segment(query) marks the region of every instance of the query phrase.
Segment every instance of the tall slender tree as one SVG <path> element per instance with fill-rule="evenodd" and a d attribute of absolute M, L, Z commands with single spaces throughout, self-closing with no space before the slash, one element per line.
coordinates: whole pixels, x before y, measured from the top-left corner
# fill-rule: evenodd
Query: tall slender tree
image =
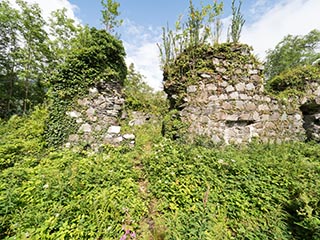
<path fill-rule="evenodd" d="M 22 47 L 20 48 L 18 61 L 20 66 L 18 73 L 19 77 L 24 80 L 24 83 L 23 113 L 27 113 L 27 112 L 32 106 L 33 102 L 40 102 L 43 98 L 44 92 L 42 87 L 43 81 L 43 74 L 50 58 L 50 53 L 48 45 L 48 35 L 45 30 L 45 21 L 42 16 L 39 6 L 35 4 L 29 6 L 24 0 L 16 0 L 21 10 L 20 14 L 21 20 L 21 24 L 19 30 L 23 38 Z"/>
<path fill-rule="evenodd" d="M 105 28 L 109 33 L 113 33 L 115 30 L 115 28 L 121 26 L 121 25 L 123 22 L 123 20 L 118 18 L 120 14 L 119 9 L 120 5 L 121 4 L 114 0 L 101 0 L 101 3 L 103 7 L 102 14 L 102 22 L 105 26 Z"/>
<path fill-rule="evenodd" d="M 15 112 L 14 108 L 17 104 L 16 100 L 18 99 L 19 92 L 17 81 L 16 68 L 17 70 L 17 64 L 15 60 L 17 52 L 19 49 L 18 43 L 19 39 L 18 38 L 19 34 L 18 30 L 19 24 L 19 19 L 20 19 L 18 10 L 12 8 L 7 0 L 3 0 L 0 4 L 0 117 L 7 117 Z"/>

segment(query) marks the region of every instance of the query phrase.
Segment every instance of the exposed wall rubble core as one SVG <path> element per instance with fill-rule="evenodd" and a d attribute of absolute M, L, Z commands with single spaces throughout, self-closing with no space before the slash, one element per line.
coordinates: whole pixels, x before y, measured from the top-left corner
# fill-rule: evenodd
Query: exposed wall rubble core
<path fill-rule="evenodd" d="M 305 128 L 309 128 L 303 120 L 316 119 L 312 126 L 319 130 L 317 123 L 320 114 L 309 117 L 303 115 L 296 102 L 292 99 L 283 102 L 267 94 L 264 89 L 262 74 L 263 68 L 255 58 L 251 55 L 249 47 L 245 45 L 227 45 L 216 48 L 208 47 L 200 54 L 196 51 L 190 54 L 196 57 L 202 63 L 194 63 L 191 57 L 182 56 L 176 60 L 175 66 L 169 66 L 166 70 L 164 87 L 170 100 L 172 109 L 178 109 L 180 120 L 188 126 L 184 137 L 191 141 L 199 137 L 204 137 L 215 143 L 239 144 L 249 142 L 256 138 L 266 142 L 279 142 L 293 140 L 304 140 L 306 136 Z M 187 71 L 186 66 L 191 66 Z M 181 67 L 177 67 L 180 63 Z"/>

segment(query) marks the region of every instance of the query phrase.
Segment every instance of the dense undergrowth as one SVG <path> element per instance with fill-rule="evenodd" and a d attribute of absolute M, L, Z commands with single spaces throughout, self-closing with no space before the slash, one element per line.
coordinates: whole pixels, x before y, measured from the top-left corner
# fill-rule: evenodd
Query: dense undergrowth
<path fill-rule="evenodd" d="M 134 129 L 137 139 L 135 148 L 122 147 L 118 148 L 107 146 L 99 153 L 94 154 L 87 151 L 77 152 L 70 150 L 45 149 L 41 135 L 46 116 L 46 110 L 39 109 L 27 118 L 15 117 L 6 123 L 1 123 L 0 152 L 0 239 L 121 239 L 162 239 L 320 239 L 320 177 L 320 148 L 319 144 L 294 142 L 278 145 L 253 143 L 246 147 L 215 147 L 207 148 L 182 144 L 161 137 L 159 122 L 152 122 Z"/>

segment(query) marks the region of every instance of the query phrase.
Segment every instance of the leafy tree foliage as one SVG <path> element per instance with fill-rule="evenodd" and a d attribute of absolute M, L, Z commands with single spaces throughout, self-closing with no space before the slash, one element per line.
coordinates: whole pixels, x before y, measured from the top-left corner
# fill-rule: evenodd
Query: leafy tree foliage
<path fill-rule="evenodd" d="M 167 104 L 165 95 L 163 91 L 154 92 L 154 90 L 144 81 L 145 77 L 136 70 L 133 64 L 130 64 L 128 70 L 128 74 L 124 84 L 124 92 L 126 104 L 126 109 L 128 110 L 141 111 L 150 113 L 157 114 L 165 112 L 167 108 Z"/>
<path fill-rule="evenodd" d="M 119 10 L 118 9 L 120 5 L 117 1 L 113 0 L 101 0 L 101 3 L 104 9 L 102 11 L 102 21 L 105 26 L 105 29 L 110 33 L 114 32 L 115 27 L 119 27 L 122 24 L 123 20 L 121 19 L 117 19 L 120 14 Z"/>
<path fill-rule="evenodd" d="M 0 117 L 6 117 L 19 110 L 18 104 L 19 98 L 21 94 L 22 88 L 19 83 L 16 70 L 17 68 L 17 64 L 15 60 L 17 53 L 19 49 L 18 40 L 18 32 L 17 30 L 19 26 L 19 12 L 15 9 L 10 6 L 8 1 L 4 0 L 5 1 L 0 2 Z"/>
<path fill-rule="evenodd" d="M 54 13 L 50 21 L 50 33 L 45 29 L 46 23 L 42 16 L 42 13 L 38 5 L 34 4 L 31 5 L 22 0 L 15 0 L 19 7 L 16 9 L 11 6 L 8 0 L 4 0 L 0 2 L 0 102 L 0 118 L 7 118 L 14 114 L 23 114 L 27 113 L 36 105 L 43 102 L 48 88 L 46 78 L 50 76 L 56 64 L 64 60 L 63 56 L 70 47 L 70 41 L 77 33 L 77 28 L 72 20 L 68 19 L 65 14 L 65 10 L 59 10 Z M 51 32 L 51 40 L 48 38 Z"/>
<path fill-rule="evenodd" d="M 66 14 L 67 9 L 59 9 L 51 13 L 51 17 L 49 20 L 49 27 L 50 27 L 49 31 L 51 38 L 50 45 L 51 51 L 55 54 L 53 62 L 57 64 L 57 63 L 61 63 L 65 61 L 66 56 L 70 50 L 72 45 L 72 40 L 74 40 L 81 30 L 81 27 L 76 25 L 74 20 L 67 17 Z"/>
<path fill-rule="evenodd" d="M 302 36 L 297 36 L 289 35 L 284 38 L 281 42 L 276 45 L 275 49 L 267 51 L 267 54 L 265 66 L 265 74 L 267 79 L 271 79 L 279 74 L 284 71 L 295 67 L 303 65 L 310 64 L 318 58 L 320 57 L 319 49 L 320 39 L 320 30 L 313 30 L 306 35 Z"/>

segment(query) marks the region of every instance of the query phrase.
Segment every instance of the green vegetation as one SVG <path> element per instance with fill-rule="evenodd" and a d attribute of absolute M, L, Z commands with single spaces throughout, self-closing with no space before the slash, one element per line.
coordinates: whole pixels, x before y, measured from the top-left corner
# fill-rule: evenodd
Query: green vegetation
<path fill-rule="evenodd" d="M 290 35 L 286 36 L 283 40 L 276 45 L 275 49 L 267 51 L 265 67 L 265 71 L 266 79 L 269 80 L 278 75 L 284 71 L 292 69 L 296 67 L 305 65 L 309 65 L 319 58 L 320 56 L 318 48 L 320 41 L 320 30 L 313 30 L 306 35 L 302 36 L 296 36 Z"/>
<path fill-rule="evenodd" d="M 167 25 L 167 28 L 163 28 L 162 44 L 158 45 L 160 52 L 162 68 L 164 69 L 178 57 L 182 53 L 188 49 L 196 48 L 206 43 L 212 39 L 215 43 L 219 37 L 219 28 L 217 32 L 212 29 L 213 25 L 220 26 L 218 17 L 222 11 L 223 3 L 218 3 L 215 0 L 213 4 L 202 5 L 200 9 L 196 9 L 193 4 L 192 0 L 189 0 L 189 9 L 188 16 L 187 20 L 183 23 L 181 15 L 175 26 L 175 30 L 171 30 Z M 214 24 L 217 20 L 219 23 Z"/>
<path fill-rule="evenodd" d="M 295 90 L 302 92 L 307 92 L 305 91 L 308 86 L 308 81 L 314 81 L 319 82 L 320 78 L 320 68 L 317 66 L 308 65 L 306 66 L 300 66 L 283 72 L 267 82 L 266 86 L 269 91 L 275 93 L 279 93 L 284 91 Z"/>
<path fill-rule="evenodd" d="M 312 143 L 300 143 L 296 142 L 278 145 L 254 143 L 247 147 L 207 148 L 177 143 L 162 137 L 160 133 L 161 121 L 134 128 L 138 143 L 134 148 L 106 146 L 100 153 L 76 152 L 65 150 L 58 151 L 43 148 L 44 144 L 41 134 L 44 130 L 46 111 L 38 109 L 29 118 L 15 117 L 8 122 L 1 124 L 0 159 L 1 166 L 0 179 L 0 239 L 102 239 L 120 239 L 126 231 L 140 239 L 318 239 L 320 235 L 319 195 L 320 183 L 319 175 L 320 171 L 320 145 Z"/>
<path fill-rule="evenodd" d="M 124 60 L 125 53 L 122 42 L 105 30 L 75 26 L 73 21 L 65 17 L 65 9 L 53 13 L 50 23 L 51 34 L 56 33 L 54 40 L 48 38 L 38 5 L 28 5 L 21 0 L 17 1 L 22 10 L 15 10 L 5 0 L 0 2 L 0 193 L 0 239 L 105 239 L 219 239 L 261 239 L 320 240 L 320 144 L 296 142 L 275 145 L 252 143 L 247 146 L 215 146 L 208 142 L 207 147 L 169 140 L 183 135 L 185 127 L 180 120 L 178 110 L 171 111 L 166 115 L 168 107 L 163 93 L 154 93 L 143 81 L 143 76 L 134 69 L 133 65 L 127 70 Z M 211 45 L 205 43 L 209 36 L 208 23 L 220 24 L 216 17 L 221 10 L 221 4 L 209 5 L 200 10 L 195 9 L 190 0 L 190 17 L 185 25 L 176 24 L 181 34 L 165 36 L 165 49 L 166 63 L 165 75 L 167 91 L 179 92 L 172 107 L 178 106 L 183 100 L 186 86 L 195 83 L 200 79 L 196 72 L 214 73 L 216 67 L 212 61 L 212 56 L 222 59 L 233 59 L 228 68 L 227 77 L 240 63 L 257 64 L 255 58 L 249 54 L 250 48 L 246 45 L 230 43 Z M 121 129 L 128 129 L 136 135 L 135 147 L 124 146 L 118 147 L 104 145 L 98 152 L 88 149 L 60 149 L 65 138 L 73 129 L 73 121 L 65 115 L 78 98 L 87 95 L 88 88 L 105 83 L 124 89 L 126 111 L 141 111 L 155 116 L 146 124 L 132 127 L 123 120 Z M 302 90 L 306 79 L 319 79 L 319 67 L 302 67 L 280 75 L 269 82 L 270 91 Z M 107 30 L 111 31 L 118 23 L 118 3 L 114 1 L 101 2 L 105 10 L 103 17 Z M 171 135 L 162 134 L 164 122 Z M 18 36 L 24 41 L 24 45 L 18 44 Z M 217 44 L 218 30 L 213 41 Z M 177 56 L 171 54 L 179 47 Z M 248 54 L 237 54 L 240 50 Z M 235 33 L 240 34 L 239 28 Z"/>
<path fill-rule="evenodd" d="M 245 21 L 244 17 L 243 16 L 240 11 L 241 9 L 242 1 L 240 0 L 239 4 L 236 8 L 235 4 L 235 0 L 232 0 L 232 17 L 231 30 L 229 34 L 231 35 L 232 42 L 234 43 L 238 43 L 239 41 L 243 25 L 244 25 Z"/>
<path fill-rule="evenodd" d="M 138 72 L 136 70 L 133 64 L 129 64 L 128 73 L 124 83 L 124 89 L 123 91 L 125 99 L 125 108 L 127 112 L 134 111 L 138 111 L 150 113 L 155 114 L 163 114 L 167 110 L 166 97 L 162 91 L 155 92 L 145 81 L 145 77 Z"/>

